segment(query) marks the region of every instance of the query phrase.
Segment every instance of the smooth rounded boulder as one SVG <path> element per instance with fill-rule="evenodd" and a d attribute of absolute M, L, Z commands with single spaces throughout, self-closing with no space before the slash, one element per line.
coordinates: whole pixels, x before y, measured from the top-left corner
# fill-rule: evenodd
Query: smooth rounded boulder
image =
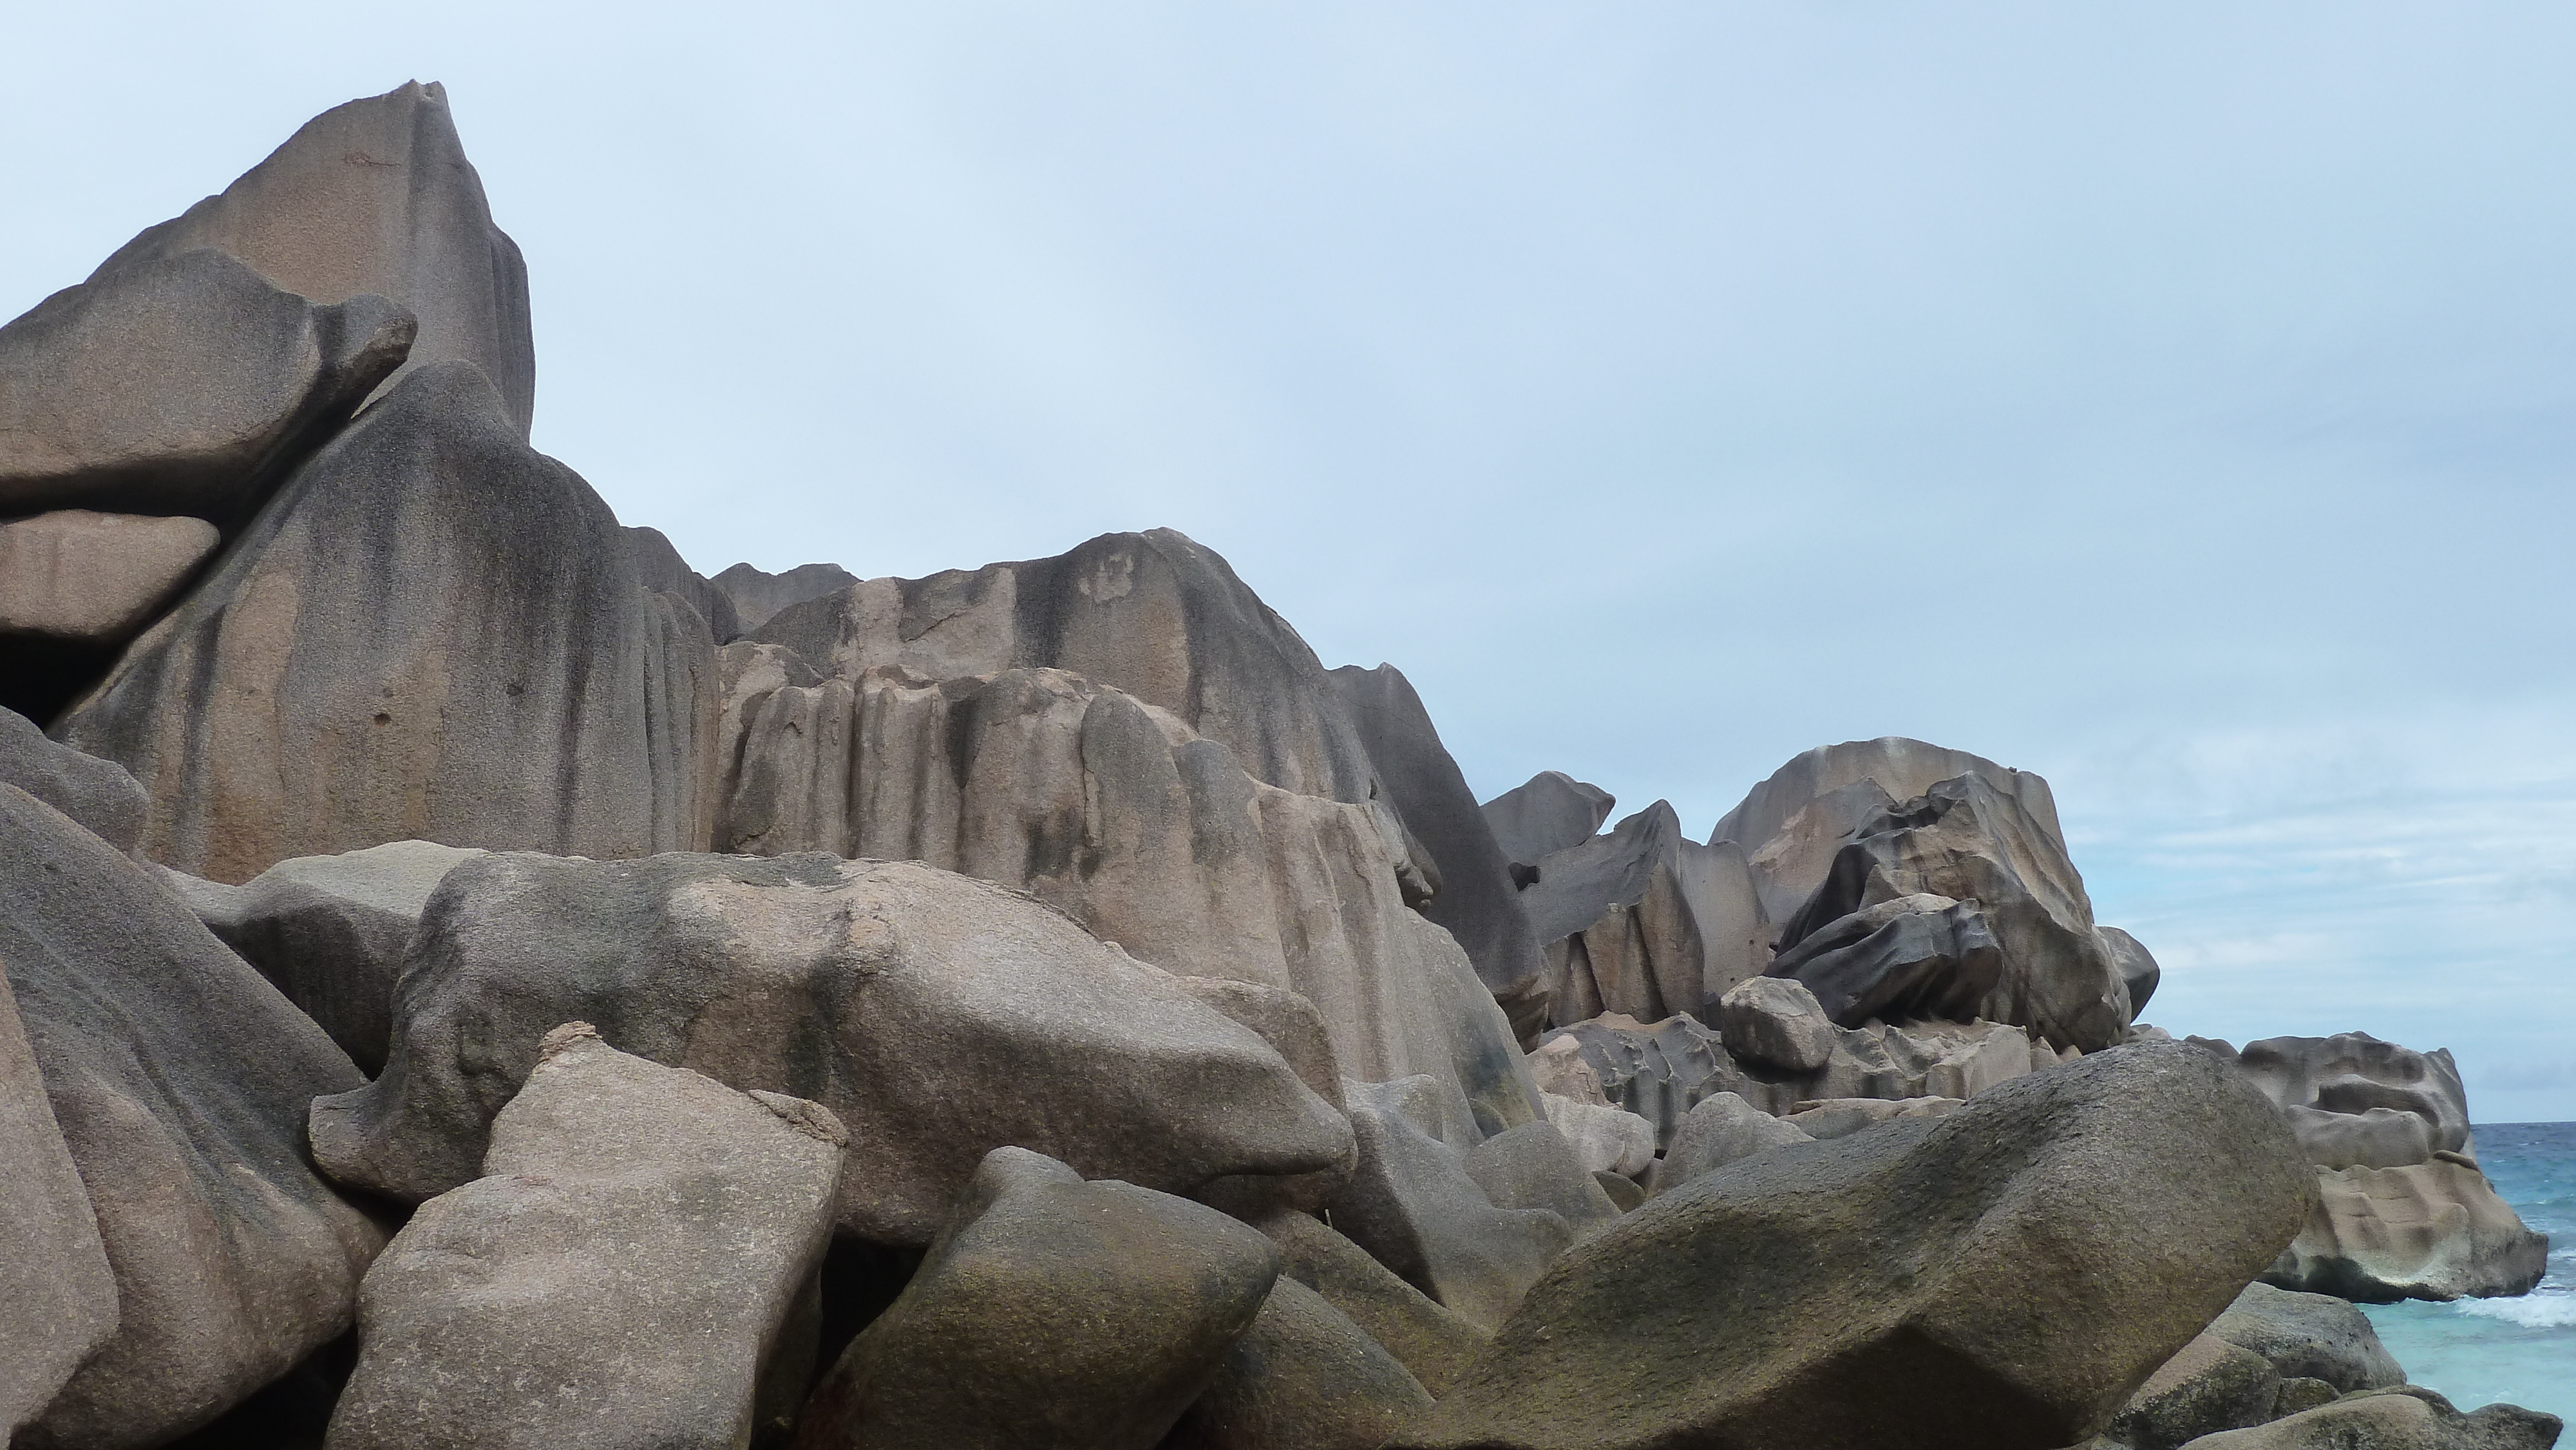
<path fill-rule="evenodd" d="M 1833 1142 L 1786 1146 L 1694 1179 L 1571 1250 L 1545 1275 L 1424 1430 L 1395 1442 L 1409 1450 L 1614 1450 L 1686 1444 L 1729 1450 L 1834 1450 L 1902 1444 L 1927 1450 L 2049 1450 L 2083 1441 L 2208 1322 L 2296 1229 L 2307 1208 L 2308 1174 L 2280 1114 L 2213 1055 L 2175 1043 L 2135 1043 L 1994 1088 L 1949 1117 L 1895 1122 Z"/>
<path fill-rule="evenodd" d="M 914 863 L 672 854 L 625 863 L 495 852 L 454 868 L 429 900 L 395 994 L 395 1040 L 384 1074 L 368 1087 L 313 1103 L 311 1137 L 316 1161 L 341 1181 L 400 1199 L 426 1199 L 478 1176 L 488 1125 L 535 1065 L 537 1038 L 562 1020 L 588 1020 L 623 1050 L 741 1087 L 821 1101 L 865 1147 L 843 1185 L 838 1220 L 844 1233 L 886 1244 L 927 1244 L 985 1153 L 1004 1144 L 1032 1147 L 1093 1174 L 1183 1194 L 1225 1175 L 1294 1175 L 1346 1168 L 1353 1151 L 1350 1125 L 1257 1034 L 1208 1007 L 1166 972 L 1137 962 L 1026 895 Z"/>
<path fill-rule="evenodd" d="M 1404 1367 L 1315 1291 L 1284 1274 L 1275 1284 L 1258 1317 L 1231 1347 L 1216 1377 L 1162 1443 L 1160 1450 L 1376 1450 L 1431 1409 L 1433 1399 Z"/>
<path fill-rule="evenodd" d="M 798 1423 L 793 1450 L 1152 1450 L 1219 1374 L 1229 1350 L 1260 1313 L 1278 1276 L 1281 1257 L 1265 1236 L 1211 1208 L 1120 1181 L 1088 1182 L 1064 1164 L 1025 1149 L 1005 1147 L 988 1154 L 965 1185 L 954 1215 L 896 1301 L 853 1340 L 815 1389 Z"/>

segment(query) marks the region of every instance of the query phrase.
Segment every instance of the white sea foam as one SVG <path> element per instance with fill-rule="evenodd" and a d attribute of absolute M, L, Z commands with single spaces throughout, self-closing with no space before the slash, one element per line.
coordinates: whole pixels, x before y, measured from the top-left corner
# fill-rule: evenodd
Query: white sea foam
<path fill-rule="evenodd" d="M 2506 1321 L 2526 1328 L 2576 1328 L 2576 1293 L 2540 1293 L 2522 1297 L 2457 1301 L 2451 1307 L 2461 1314 Z"/>

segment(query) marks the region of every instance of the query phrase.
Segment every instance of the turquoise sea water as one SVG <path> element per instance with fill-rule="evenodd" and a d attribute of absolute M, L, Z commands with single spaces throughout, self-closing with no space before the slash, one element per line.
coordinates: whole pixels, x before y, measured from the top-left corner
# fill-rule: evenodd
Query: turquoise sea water
<path fill-rule="evenodd" d="M 2413 1381 L 2439 1391 L 2465 1410 L 2500 1400 L 2559 1415 L 2576 1428 L 2576 1123 L 2479 1125 L 2473 1130 L 2480 1166 L 2529 1227 L 2552 1237 L 2547 1276 L 2532 1294 L 2518 1298 L 2363 1306 L 2384 1343 Z"/>

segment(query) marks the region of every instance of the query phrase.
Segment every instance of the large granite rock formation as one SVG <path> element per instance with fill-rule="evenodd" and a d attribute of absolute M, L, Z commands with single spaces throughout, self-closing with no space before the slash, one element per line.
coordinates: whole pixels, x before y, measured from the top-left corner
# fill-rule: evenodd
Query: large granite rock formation
<path fill-rule="evenodd" d="M 1614 830 L 1546 856 L 1536 864 L 1537 877 L 1520 896 L 1539 940 L 1547 945 L 1552 1020 L 1560 1026 L 1611 1011 L 1650 1020 L 1680 1012 L 1708 1019 L 1725 991 L 1762 971 L 1769 959 L 1763 920 L 1742 852 L 1729 843 L 1706 847 L 1686 838 L 1670 805 L 1660 801 L 1620 822 Z"/>
<path fill-rule="evenodd" d="M 1506 1007 L 1518 1037 L 1529 1038 L 1546 1025 L 1544 961 L 1506 858 L 1488 821 L 1410 682 L 1390 664 L 1371 670 L 1346 665 L 1330 675 L 1367 751 L 1380 784 L 1423 868 L 1438 884 L 1420 911 L 1459 941 L 1490 993 Z"/>
<path fill-rule="evenodd" d="M 237 883 L 288 857 L 333 854 L 403 839 L 614 858 L 701 844 L 700 733 L 713 731 L 713 643 L 698 620 L 675 617 L 639 585 L 611 512 L 574 472 L 526 448 L 491 386 L 471 364 L 445 361 L 414 372 L 297 472 L 200 586 L 131 647 L 107 680 L 54 727 L 57 738 L 129 768 L 153 799 L 144 847 L 154 858 L 191 874 Z"/>
<path fill-rule="evenodd" d="M 812 1345 L 788 1345 L 790 1313 L 809 1290 L 829 1237 L 846 1136 L 828 1112 L 802 1099 L 743 1092 L 617 1051 L 577 1022 L 546 1035 L 526 1084 L 495 1119 L 481 1178 L 424 1203 L 367 1273 L 360 1300 L 360 1358 L 330 1423 L 330 1450 L 393 1450 L 397 1447 L 731 1447 L 751 1444 L 764 1408 L 792 1413 L 811 1371 Z"/>
<path fill-rule="evenodd" d="M 2066 857 L 2053 818 L 2043 819 L 1983 774 L 1971 773 L 1940 782 L 1864 823 L 1835 855 L 1823 882 L 1782 928 L 1777 946 L 1794 965 L 1794 949 L 1811 936 L 1840 932 L 1844 918 L 1909 897 L 1927 896 L 1977 902 L 1977 913 L 1999 948 L 1999 975 L 1975 1015 L 2019 1025 L 2053 1044 L 2093 1051 L 2120 1042 L 2131 1019 L 2125 983 L 2096 927 L 2080 877 Z M 1938 992 L 1932 985 L 1912 983 L 1903 997 Z M 1887 923 L 1862 931 L 1855 944 L 1861 946 Z M 1793 970 L 1775 960 L 1773 971 Z"/>
<path fill-rule="evenodd" d="M 140 238 L 86 282 L 56 293 L 0 331 L 0 516 L 63 509 L 186 515 L 232 523 L 248 513 L 295 455 L 337 426 L 415 347 L 414 318 L 405 309 L 361 286 L 325 299 L 278 286 L 233 255 L 202 244 L 138 250 Z"/>
<path fill-rule="evenodd" d="M 462 151 L 442 86 L 415 82 L 323 112 L 224 191 L 141 233 L 102 264 L 92 284 L 136 266 L 211 246 L 246 264 L 276 286 L 320 304 L 339 304 L 367 293 L 390 299 L 418 319 L 407 367 L 453 361 L 470 362 L 494 383 L 514 432 L 524 440 L 532 417 L 535 370 L 525 267 L 517 245 L 493 224 L 479 177 Z"/>
<path fill-rule="evenodd" d="M 730 595 L 690 568 L 673 544 L 657 528 L 628 526 L 620 529 L 640 582 L 650 591 L 680 595 L 706 623 L 719 645 L 737 639 L 745 629 Z"/>
<path fill-rule="evenodd" d="M 2216 1314 L 2302 1220 L 2310 1184 L 2279 1114 L 2213 1056 L 2179 1043 L 2138 1043 L 1997 1089 L 1946 1119 L 1902 1121 L 1834 1142 L 1782 1148 L 1697 1178 L 1568 1252 L 1539 1284 L 1426 1429 L 1396 1443 L 1426 1449 L 1696 1445 L 1768 1450 L 1885 1445 L 2043 1450 L 2082 1441 Z"/>
<path fill-rule="evenodd" d="M 1170 711 L 1066 670 L 1028 666 L 937 682 L 885 665 L 805 685 L 802 661 L 741 643 L 725 650 L 740 683 L 729 689 L 730 780 L 716 844 L 765 855 L 812 849 L 846 856 L 917 860 L 1029 891 L 1144 960 L 1185 975 L 1229 977 L 1294 990 L 1321 1010 L 1342 1071 L 1371 1082 L 1429 1073 L 1492 1131 L 1533 1120 L 1539 1112 L 1508 1022 L 1452 937 L 1405 905 L 1402 831 L 1382 809 L 1283 790 L 1248 775 L 1230 746 L 1198 734 Z"/>
<path fill-rule="evenodd" d="M 1122 1182 L 1086 1182 L 1064 1163 L 1006 1146 L 986 1156 L 965 1186 L 954 1215 L 899 1298 L 849 1346 L 816 1389 L 796 1430 L 795 1450 L 1018 1450 L 1039 1445 L 1072 1450 L 1152 1450 L 1224 1368 L 1228 1350 L 1260 1314 L 1279 1272 L 1279 1251 L 1260 1233 L 1201 1205 Z"/>
<path fill-rule="evenodd" d="M 15 712 L 0 707 L 0 784 L 15 786 L 62 813 L 121 852 L 133 852 L 142 839 L 150 803 L 131 773 L 116 763 L 99 759 L 51 740 L 30 721 Z"/>
<path fill-rule="evenodd" d="M 137 516 L 68 508 L 0 525 L 0 641 L 26 637 L 90 646 L 114 646 L 137 633 L 214 549 L 220 537 L 214 525 L 197 518 Z"/>
<path fill-rule="evenodd" d="M 726 597 L 743 631 L 757 629 L 786 607 L 842 591 L 861 581 L 838 565 L 821 563 L 800 565 L 779 574 L 769 574 L 746 563 L 736 563 L 709 580 L 711 587 Z"/>
<path fill-rule="evenodd" d="M 1546 771 L 1480 806 L 1499 847 L 1518 872 L 1517 885 L 1536 884 L 1530 870 L 1550 855 L 1580 845 L 1598 832 L 1615 807 L 1615 797 L 1598 787 L 1556 771 Z"/>
<path fill-rule="evenodd" d="M 2316 1291 L 2367 1301 L 2520 1295 L 2544 1276 L 2549 1242 L 2527 1228 L 2477 1167 L 2461 1078 L 2448 1050 L 2421 1053 L 2361 1032 L 2323 1038 L 2280 1037 L 2248 1043 L 2240 1055 L 2220 1041 L 2201 1044 L 2227 1057 L 2286 1113 L 2319 1177 L 2319 1194 L 2309 1222 L 2265 1277 L 2281 1288 Z"/>
<path fill-rule="evenodd" d="M 624 1050 L 732 1085 L 815 1099 L 836 1113 L 865 1152 L 843 1183 L 838 1223 L 849 1234 L 897 1246 L 927 1243 L 985 1152 L 1008 1143 L 1038 1149 L 1091 1173 L 1184 1193 L 1226 1174 L 1307 1174 L 1349 1164 L 1351 1129 L 1259 1036 L 1207 1007 L 1169 975 L 1093 939 L 1062 915 L 1011 891 L 918 864 L 673 855 L 623 863 L 496 853 L 456 867 L 429 902 L 396 993 L 394 1050 L 375 1084 L 312 1105 L 314 1156 L 336 1179 L 398 1198 L 426 1199 L 478 1176 L 488 1125 L 535 1065 L 537 1037 L 562 1020 L 584 1019 Z"/>
<path fill-rule="evenodd" d="M 0 1303 L 9 1307 L 0 1317 L 0 1445 L 39 1414 L 86 1358 L 109 1340 L 120 1320 L 117 1289 L 91 1204 L 51 1106 L 39 1065 L 5 975 L 0 977 L 0 1163 L 8 1166 L 0 1176 Z"/>
<path fill-rule="evenodd" d="M 1292 1279 L 1313 1290 L 1395 1358 L 1434 1398 L 1447 1392 L 1482 1350 L 1490 1336 L 1427 1296 L 1341 1233 L 1303 1212 L 1274 1211 L 1251 1221 L 1282 1250 L 1282 1279 Z"/>
<path fill-rule="evenodd" d="M 0 957 L 64 1144 L 78 1170 L 115 1283 L 115 1330 L 13 1443 L 34 1450 L 141 1450 L 204 1424 L 348 1328 L 359 1277 L 383 1240 L 383 1230 L 314 1175 L 305 1155 L 301 1120 L 313 1095 L 351 1089 L 364 1080 L 343 1053 L 134 863 L 32 796 L 0 784 Z M 41 1169 L 13 1161 L 3 1175 L 14 1182 Z M 75 1316 L 69 1342 L 90 1327 Z"/>

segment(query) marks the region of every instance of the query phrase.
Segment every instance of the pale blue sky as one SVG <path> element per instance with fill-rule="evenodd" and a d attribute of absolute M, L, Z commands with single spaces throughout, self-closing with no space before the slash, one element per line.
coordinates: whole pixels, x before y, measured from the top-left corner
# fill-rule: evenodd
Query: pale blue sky
<path fill-rule="evenodd" d="M 904 574 L 1054 552 L 1103 530 L 1170 524 L 1215 547 L 1333 663 L 1393 661 L 1410 673 L 1481 793 L 1560 767 L 1705 828 L 1757 778 L 1811 743 L 1906 732 L 2050 775 L 2103 918 L 2133 928 L 2168 966 L 2153 1021 L 2233 1038 L 2354 1028 L 2460 1052 L 2480 1120 L 2576 1119 L 2576 265 L 2576 11 L 2545 5 L 1346 5 L 530 6 L 523 2 L 386 11 L 311 4 L 27 7 L 0 43 L 0 316 L 78 278 L 129 234 L 228 182 L 320 108 L 415 77 L 445 81 L 499 219 L 529 254 L 540 350 L 537 441 L 710 572 L 737 559 Z"/>

